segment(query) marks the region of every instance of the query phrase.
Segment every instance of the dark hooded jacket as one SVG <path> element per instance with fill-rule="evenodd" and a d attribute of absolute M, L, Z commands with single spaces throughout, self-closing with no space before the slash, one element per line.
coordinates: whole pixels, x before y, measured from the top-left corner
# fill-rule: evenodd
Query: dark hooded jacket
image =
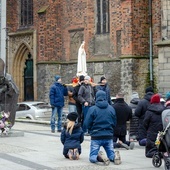
<path fill-rule="evenodd" d="M 73 129 L 72 133 L 70 136 L 69 132 L 66 131 L 66 125 L 64 128 L 61 134 L 61 135 L 60 139 L 62 143 L 64 146 L 63 151 L 63 155 L 67 155 L 69 149 L 73 149 L 78 148 L 79 152 L 80 155 L 81 153 L 81 144 L 84 140 L 84 134 L 82 128 L 81 129 L 80 124 L 75 124 L 74 128 Z"/>
<path fill-rule="evenodd" d="M 150 105 L 150 101 L 153 94 L 154 96 L 154 93 L 153 92 L 150 92 L 146 93 L 143 99 L 139 101 L 139 102 L 135 111 L 135 116 L 139 118 L 139 127 L 138 134 L 139 140 L 141 140 L 145 138 L 146 138 L 146 133 L 147 135 L 145 127 L 143 125 L 143 120 L 145 116 L 145 112 L 146 112 L 149 105 Z"/>
<path fill-rule="evenodd" d="M 147 131 L 147 139 L 149 136 L 149 140 L 150 138 L 154 143 L 158 132 L 158 131 L 162 131 L 163 130 L 161 114 L 163 112 L 164 108 L 161 103 L 154 103 L 149 106 L 147 112 L 146 110 L 144 121 L 143 119 L 143 124 Z"/>
<path fill-rule="evenodd" d="M 114 103 L 113 108 L 115 109 L 116 113 L 117 120 L 117 124 L 115 128 L 114 132 L 116 136 L 125 136 L 127 132 L 126 122 L 130 120 L 132 117 L 132 110 L 124 100 L 124 98 L 117 98 Z"/>
<path fill-rule="evenodd" d="M 145 152 L 146 157 L 152 157 L 154 153 L 155 146 L 155 142 L 158 132 L 163 130 L 162 120 L 161 115 L 164 109 L 164 105 L 163 107 L 161 103 L 154 103 L 149 106 L 147 112 L 146 110 L 144 121 L 143 119 L 143 124 L 147 131 L 147 141 L 146 145 Z"/>
<path fill-rule="evenodd" d="M 107 100 L 106 97 L 106 93 L 103 91 L 99 90 L 96 94 L 96 100 L 95 105 L 89 108 L 85 121 L 84 125 L 89 131 L 92 140 L 109 139 L 113 139 L 113 136 L 114 128 L 116 125 L 116 116 L 115 109 L 111 106 L 109 105 Z"/>

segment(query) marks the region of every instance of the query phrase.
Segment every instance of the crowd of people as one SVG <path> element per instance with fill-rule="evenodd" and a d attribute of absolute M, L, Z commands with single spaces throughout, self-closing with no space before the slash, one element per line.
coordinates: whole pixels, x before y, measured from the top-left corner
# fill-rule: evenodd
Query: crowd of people
<path fill-rule="evenodd" d="M 161 94 L 154 94 L 154 89 L 150 86 L 145 89 L 145 95 L 143 99 L 140 99 L 137 92 L 133 92 L 130 103 L 128 105 L 124 99 L 124 94 L 121 90 L 116 94 L 116 98 L 113 104 L 111 100 L 110 91 L 106 77 L 102 76 L 98 84 L 91 83 L 91 77 L 87 75 L 86 76 L 80 75 L 78 79 L 72 79 L 72 85 L 75 83 L 74 86 L 67 86 L 61 83 L 61 76 L 57 75 L 55 78 L 55 83 L 51 86 L 49 96 L 52 108 L 51 125 L 51 132 L 55 134 L 56 114 L 57 116 L 57 131 L 61 133 L 61 141 L 64 146 L 63 151 L 63 155 L 67 158 L 74 160 L 78 160 L 82 151 L 81 146 L 85 136 L 91 136 L 91 141 L 89 159 L 90 163 L 102 163 L 107 166 L 111 162 L 117 165 L 121 164 L 121 157 L 118 148 L 133 149 L 135 146 L 135 141 L 138 141 L 140 146 L 145 146 L 145 156 L 151 158 L 152 158 L 156 150 L 155 142 L 158 132 L 163 130 L 162 119 L 161 114 L 166 110 L 170 109 L 170 91 L 166 95 L 166 103 L 161 103 Z M 61 118 L 64 105 L 64 96 L 68 96 L 69 100 L 68 104 L 69 112 L 67 116 L 67 121 L 62 128 Z M 127 122 L 130 121 L 129 135 L 129 139 L 127 139 Z M 106 154 L 100 150 L 101 146 L 105 149 Z"/>

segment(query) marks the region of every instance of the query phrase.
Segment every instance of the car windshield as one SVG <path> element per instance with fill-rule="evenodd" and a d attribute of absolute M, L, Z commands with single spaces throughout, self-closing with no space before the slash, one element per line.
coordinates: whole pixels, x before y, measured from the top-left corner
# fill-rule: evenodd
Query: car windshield
<path fill-rule="evenodd" d="M 34 107 L 38 109 L 40 109 L 51 108 L 51 106 L 47 103 L 37 103 L 32 105 L 34 106 Z"/>

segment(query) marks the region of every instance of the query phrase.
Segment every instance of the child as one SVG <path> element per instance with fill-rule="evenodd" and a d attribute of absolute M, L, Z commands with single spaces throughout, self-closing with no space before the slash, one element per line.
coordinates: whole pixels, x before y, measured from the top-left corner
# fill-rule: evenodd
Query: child
<path fill-rule="evenodd" d="M 81 153 L 81 144 L 84 140 L 84 134 L 82 129 L 80 125 L 81 124 L 77 124 L 76 121 L 78 117 L 78 114 L 76 112 L 72 112 L 68 114 L 67 119 L 67 124 L 65 125 L 63 130 L 61 134 L 61 141 L 64 146 L 63 151 L 63 155 L 67 158 L 71 159 L 72 160 L 78 160 Z"/>

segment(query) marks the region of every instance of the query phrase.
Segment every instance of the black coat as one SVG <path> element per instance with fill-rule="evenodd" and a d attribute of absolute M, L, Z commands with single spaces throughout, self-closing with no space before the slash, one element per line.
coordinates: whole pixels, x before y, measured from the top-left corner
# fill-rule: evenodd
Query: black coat
<path fill-rule="evenodd" d="M 127 129 L 126 126 L 126 122 L 130 120 L 132 117 L 132 110 L 124 100 L 123 98 L 120 98 L 116 99 L 113 105 L 113 109 L 114 108 L 116 112 L 117 124 L 114 130 L 115 137 L 116 136 L 125 136 L 126 134 Z"/>
<path fill-rule="evenodd" d="M 148 109 L 145 114 L 144 121 L 143 119 L 143 124 L 147 131 L 147 139 L 146 150 L 146 154 L 155 147 L 155 142 L 158 132 L 163 130 L 162 120 L 161 115 L 164 109 L 164 108 L 161 103 L 157 104 L 158 103 L 155 103 L 151 104 L 148 108 Z"/>
<path fill-rule="evenodd" d="M 139 118 L 139 123 L 138 134 L 139 140 L 146 138 L 146 133 L 147 135 L 145 127 L 143 125 L 143 120 L 145 116 L 145 112 L 146 112 L 148 107 L 150 104 L 150 100 L 152 96 L 154 93 L 150 92 L 149 92 L 145 94 L 144 98 L 140 101 L 139 102 L 135 111 L 135 116 Z"/>

